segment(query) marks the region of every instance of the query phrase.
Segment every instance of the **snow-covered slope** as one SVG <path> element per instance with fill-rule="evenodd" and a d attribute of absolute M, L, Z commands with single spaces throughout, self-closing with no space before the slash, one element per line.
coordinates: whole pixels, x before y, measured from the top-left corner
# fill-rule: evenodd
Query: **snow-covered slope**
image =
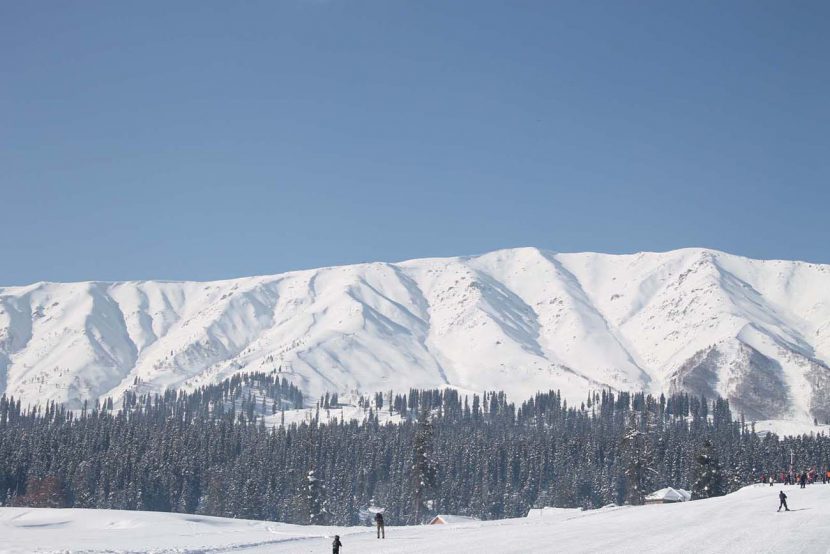
<path fill-rule="evenodd" d="M 414 527 L 395 527 L 393 522 L 387 522 L 385 541 L 376 539 L 372 528 L 307 526 L 152 512 L 130 512 L 110 510 L 0 508 L 0 552 L 13 554 L 48 553 L 179 553 L 236 552 L 272 554 L 329 552 L 334 534 L 340 534 L 344 552 L 417 554 L 424 553 L 539 553 L 550 552 L 593 553 L 622 552 L 777 553 L 797 552 L 806 554 L 830 552 L 830 527 L 825 523 L 830 515 L 830 485 L 816 485 L 803 490 L 787 486 L 789 512 L 776 512 L 778 489 L 762 485 L 746 488 L 725 497 L 676 504 L 605 508 L 591 511 L 557 510 L 543 517 Z"/>
<path fill-rule="evenodd" d="M 577 401 L 599 386 L 633 390 L 668 391 L 680 389 L 727 397 L 750 419 L 830 419 L 830 266 L 788 261 L 758 261 L 700 248 L 628 255 L 556 254 L 529 247 L 469 257 L 361 264 L 215 282 L 39 283 L 27 286 L 0 288 L 0 391 L 29 401 L 58 400 L 77 407 L 83 400 L 120 395 L 125 389 L 156 390 L 213 383 L 240 371 L 281 371 L 312 398 L 326 391 L 350 392 L 447 386 L 473 391 L 503 389 L 520 400 L 538 390 L 558 389 Z"/>

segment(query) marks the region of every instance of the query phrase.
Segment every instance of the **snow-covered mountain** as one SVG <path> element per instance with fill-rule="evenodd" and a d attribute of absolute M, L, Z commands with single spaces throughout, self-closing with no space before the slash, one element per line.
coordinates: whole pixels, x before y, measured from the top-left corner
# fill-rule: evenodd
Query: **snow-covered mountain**
<path fill-rule="evenodd" d="M 538 390 L 559 389 L 568 397 L 580 401 L 590 389 L 669 391 L 681 389 L 710 396 L 723 395 L 749 419 L 830 419 L 830 266 L 798 262 L 753 260 L 705 249 L 627 255 L 557 254 L 532 248 L 518 248 L 471 257 L 360 264 L 214 282 L 120 282 L 46 283 L 0 288 L 0 391 L 28 402 L 58 400 L 77 408 L 83 400 L 118 396 L 128 389 L 157 390 L 214 383 L 241 371 L 280 371 L 313 398 L 325 392 L 406 390 L 410 387 L 450 386 L 472 391 L 503 389 L 520 400 Z"/>

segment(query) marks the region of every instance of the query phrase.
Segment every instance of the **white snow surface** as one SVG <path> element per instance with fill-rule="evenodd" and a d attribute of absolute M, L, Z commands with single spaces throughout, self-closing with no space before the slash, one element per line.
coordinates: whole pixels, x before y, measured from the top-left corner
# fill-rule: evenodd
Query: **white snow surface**
<path fill-rule="evenodd" d="M 164 513 L 70 509 L 0 508 L 0 553 L 34 553 L 121 554 L 132 553 L 293 553 L 330 552 L 333 535 L 340 535 L 344 553 L 518 553 L 567 552 L 572 553 L 683 552 L 716 553 L 830 553 L 830 485 L 815 484 L 803 489 L 785 487 L 791 512 L 777 512 L 779 487 L 751 486 L 725 497 L 689 502 L 632 507 L 611 507 L 590 511 L 566 510 L 544 517 L 412 527 L 396 527 L 387 522 L 385 539 L 377 540 L 372 527 L 335 527 L 309 526 Z"/>
<path fill-rule="evenodd" d="M 830 410 L 830 266 L 799 262 L 754 260 L 706 249 L 623 255 L 587 253 L 559 254 L 532 248 L 516 248 L 477 256 L 352 265 L 212 282 L 122 282 L 40 283 L 0 288 L 0 392 L 30 402 L 55 400 L 77 409 L 86 400 L 120 397 L 125 390 L 162 391 L 171 387 L 188 389 L 221 380 L 239 372 L 281 370 L 312 399 L 328 392 L 406 391 L 411 387 L 454 387 L 464 391 L 504 390 L 519 402 L 539 391 L 560 389 L 565 397 L 577 401 L 601 387 L 659 393 L 682 389 L 701 394 L 726 396 L 748 420 L 827 421 Z"/>

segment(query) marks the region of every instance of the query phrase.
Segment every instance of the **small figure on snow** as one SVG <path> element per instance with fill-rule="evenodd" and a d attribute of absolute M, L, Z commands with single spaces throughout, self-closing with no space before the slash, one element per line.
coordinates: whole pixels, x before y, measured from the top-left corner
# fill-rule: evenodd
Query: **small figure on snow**
<path fill-rule="evenodd" d="M 378 512 L 375 516 L 375 520 L 377 527 L 377 537 L 378 539 L 382 538 L 385 539 L 385 535 L 384 520 L 382 513 Z"/>
<path fill-rule="evenodd" d="M 771 488 L 774 484 L 774 477 L 771 475 L 770 474 L 769 481 L 769 485 Z"/>
<path fill-rule="evenodd" d="M 800 488 L 804 489 L 805 488 L 806 488 L 807 479 L 807 475 L 806 471 L 802 473 L 800 477 Z"/>
<path fill-rule="evenodd" d="M 779 494 L 780 503 L 779 506 L 778 511 L 780 512 L 781 507 L 784 507 L 786 511 L 790 511 L 787 505 L 786 498 L 787 500 L 787 495 L 781 490 Z"/>
<path fill-rule="evenodd" d="M 335 535 L 334 540 L 332 544 L 332 549 L 333 554 L 339 554 L 340 552 L 340 548 L 343 546 L 340 540 L 340 539 L 339 535 Z"/>

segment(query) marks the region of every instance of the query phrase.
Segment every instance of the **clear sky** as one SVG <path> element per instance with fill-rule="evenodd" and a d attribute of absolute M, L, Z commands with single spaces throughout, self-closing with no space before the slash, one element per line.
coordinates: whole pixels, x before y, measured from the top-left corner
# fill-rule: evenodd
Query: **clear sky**
<path fill-rule="evenodd" d="M 705 246 L 753 257 L 830 261 L 830 2 L 738 1 L 438 1 L 354 0 L 70 2 L 54 1 L 0 2 L 0 284 L 23 284 L 41 280 L 214 279 L 354 262 L 479 253 L 505 247 L 534 246 L 557 251 L 627 252 Z"/>

